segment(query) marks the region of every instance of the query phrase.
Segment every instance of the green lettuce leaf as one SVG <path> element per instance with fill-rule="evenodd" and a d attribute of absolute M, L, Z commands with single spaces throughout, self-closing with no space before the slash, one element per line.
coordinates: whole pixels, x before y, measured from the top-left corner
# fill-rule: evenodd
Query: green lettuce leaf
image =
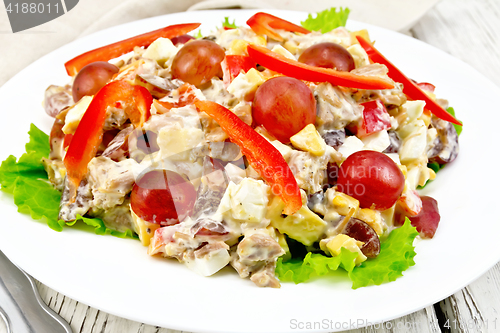
<path fill-rule="evenodd" d="M 62 226 L 58 221 L 59 205 L 61 194 L 49 183 L 40 179 L 33 179 L 20 176 L 16 179 L 13 194 L 14 198 L 14 202 L 17 206 L 20 213 L 29 214 L 34 220 L 41 220 L 49 225 L 48 226 L 57 231 L 62 231 Z"/>
<path fill-rule="evenodd" d="M 370 285 L 372 284 L 379 285 L 385 282 L 395 281 L 398 277 L 402 276 L 402 272 L 415 264 L 413 259 L 416 254 L 414 250 L 413 242 L 418 233 L 415 227 L 411 226 L 410 220 L 406 218 L 404 225 L 392 231 L 387 239 L 381 243 L 380 253 L 378 257 L 364 262 L 358 267 L 354 268 L 349 274 L 349 276 L 353 282 L 353 289 Z"/>
<path fill-rule="evenodd" d="M 460 136 L 461 132 L 462 132 L 463 126 L 457 125 L 458 124 L 453 124 L 453 125 L 455 128 L 458 136 Z M 455 117 L 455 112 L 453 108 L 454 107 L 449 107 L 445 110 L 449 113 Z"/>
<path fill-rule="evenodd" d="M 297 259 L 293 259 L 284 263 L 280 257 L 278 260 L 276 270 L 277 275 L 281 281 L 294 281 L 296 284 L 304 282 L 315 276 L 321 276 L 326 274 L 331 271 L 335 271 L 340 267 L 344 268 L 347 272 L 351 272 L 355 266 L 355 260 L 358 254 L 342 247 L 340 255 L 333 257 L 328 257 L 318 253 L 308 253 L 303 260 Z"/>
<path fill-rule="evenodd" d="M 223 29 L 224 27 L 229 28 L 234 28 L 234 29 L 238 28 L 236 24 L 235 25 L 235 21 L 234 19 L 232 23 L 229 22 L 229 17 L 225 17 L 223 22 L 222 25 Z"/>
<path fill-rule="evenodd" d="M 358 254 L 342 248 L 339 256 L 331 257 L 316 253 L 308 253 L 303 260 L 299 259 L 293 259 L 286 262 L 279 258 L 277 264 L 276 273 L 281 281 L 292 281 L 297 284 L 307 281 L 315 276 L 322 276 L 341 267 L 348 272 L 349 277 L 353 282 L 352 288 L 355 289 L 373 284 L 379 285 L 385 282 L 393 281 L 402 276 L 402 272 L 415 264 L 413 259 L 416 254 L 413 246 L 413 242 L 418 233 L 407 218 L 404 225 L 397 229 L 393 230 L 387 239 L 381 243 L 381 248 L 379 256 L 373 259 L 369 259 L 356 268 L 355 265 L 355 260 Z"/>
<path fill-rule="evenodd" d="M 14 202 L 17 206 L 19 212 L 30 215 L 33 219 L 43 221 L 52 229 L 58 231 L 62 231 L 65 225 L 72 226 L 78 223 L 92 227 L 97 235 L 104 235 L 108 234 L 118 237 L 125 237 L 138 238 L 130 229 L 125 232 L 120 232 L 106 228 L 102 220 L 95 218 L 90 218 L 78 216 L 77 221 L 65 222 L 58 219 L 59 205 L 62 194 L 49 183 L 47 174 L 42 163 L 42 158 L 47 158 L 50 152 L 49 136 L 39 129 L 32 123 L 29 132 L 30 141 L 25 145 L 26 151 L 18 160 L 12 155 L 2 162 L 0 166 L 0 189 L 5 192 L 13 195 Z"/>
<path fill-rule="evenodd" d="M 440 164 L 436 162 L 432 162 L 427 164 L 427 167 L 431 169 L 436 173 L 446 166 L 446 164 Z M 417 189 L 421 189 L 425 188 L 428 184 L 432 182 L 429 178 L 423 186 L 418 185 Z"/>
<path fill-rule="evenodd" d="M 333 7 L 324 11 L 318 12 L 314 18 L 310 13 L 307 19 L 300 24 L 305 28 L 312 31 L 321 31 L 321 33 L 325 33 L 331 31 L 340 26 L 345 26 L 350 12 L 349 8 L 339 8 Z"/>
<path fill-rule="evenodd" d="M 59 223 L 64 223 L 69 226 L 73 226 L 77 223 L 83 223 L 88 226 L 94 229 L 93 231 L 98 235 L 110 235 L 121 238 L 130 238 L 139 239 L 137 235 L 128 228 L 125 232 L 121 232 L 107 228 L 102 220 L 98 218 L 92 218 L 84 217 L 77 215 L 76 221 L 65 222 L 59 219 Z"/>
<path fill-rule="evenodd" d="M 202 39 L 204 37 L 201 32 L 201 30 L 198 30 L 197 33 L 196 33 L 192 36 L 197 39 Z"/>
<path fill-rule="evenodd" d="M 30 131 L 28 132 L 30 136 L 30 141 L 25 145 L 26 153 L 22 155 L 18 162 L 14 156 L 11 155 L 0 164 L 0 183 L 2 191 L 13 194 L 15 183 L 18 177 L 29 179 L 47 178 L 47 176 L 41 161 L 42 157 L 48 157 L 50 151 L 49 138 L 46 134 L 39 130 L 35 125 L 31 124 Z"/>

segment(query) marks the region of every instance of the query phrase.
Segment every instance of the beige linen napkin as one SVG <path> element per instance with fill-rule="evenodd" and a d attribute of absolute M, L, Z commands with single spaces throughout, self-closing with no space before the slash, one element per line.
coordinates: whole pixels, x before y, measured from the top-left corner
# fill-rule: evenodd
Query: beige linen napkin
<path fill-rule="evenodd" d="M 64 15 L 44 24 L 19 33 L 12 34 L 6 11 L 0 6 L 0 86 L 22 69 L 40 57 L 77 38 L 112 26 L 154 16 L 189 10 L 221 8 L 274 8 L 315 12 L 334 6 L 348 6 L 351 10 L 351 18 L 396 30 L 403 30 L 412 26 L 437 0 L 316 0 L 312 1 L 296 0 L 211 0 L 205 1 L 193 0 L 80 0 L 76 7 Z"/>

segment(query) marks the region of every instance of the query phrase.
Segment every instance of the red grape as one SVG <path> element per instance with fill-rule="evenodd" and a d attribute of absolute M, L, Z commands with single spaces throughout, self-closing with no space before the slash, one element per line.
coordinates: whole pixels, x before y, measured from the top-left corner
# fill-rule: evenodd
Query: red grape
<path fill-rule="evenodd" d="M 119 68 L 112 64 L 103 61 L 99 61 L 88 64 L 79 71 L 74 80 L 72 90 L 73 98 L 75 102 L 79 101 L 83 96 L 94 95 L 105 85 L 106 85 L 119 70 Z"/>
<path fill-rule="evenodd" d="M 437 228 L 440 221 L 440 216 L 437 201 L 431 197 L 425 196 L 421 196 L 422 204 L 422 208 L 419 214 L 415 216 L 409 218 L 412 224 L 417 230 L 423 238 L 433 238 Z"/>
<path fill-rule="evenodd" d="M 211 80 L 215 76 L 222 73 L 221 62 L 225 56 L 224 50 L 217 43 L 207 40 L 197 40 L 185 44 L 177 53 L 172 63 L 172 76 L 183 81 L 194 85 L 198 87 Z"/>
<path fill-rule="evenodd" d="M 394 161 L 384 154 L 374 151 L 359 151 L 349 156 L 341 165 L 337 183 L 337 190 L 355 198 L 359 200 L 361 208 L 368 208 L 380 210 L 384 210 L 389 208 L 394 205 L 404 189 L 405 181 L 404 175 Z"/>
<path fill-rule="evenodd" d="M 380 242 L 379 238 L 377 234 L 372 227 L 363 221 L 356 218 L 351 218 L 347 223 L 342 233 L 348 235 L 348 236 L 364 243 L 360 249 L 364 255 L 370 258 L 376 258 L 380 252 Z"/>
<path fill-rule="evenodd" d="M 131 194 L 131 207 L 133 212 L 139 217 L 148 222 L 163 225 L 173 225 L 179 223 L 191 213 L 196 197 L 196 192 L 194 186 L 180 175 L 172 171 L 166 170 L 153 170 L 148 172 L 138 179 L 134 185 Z"/>
<path fill-rule="evenodd" d="M 194 37 L 186 34 L 179 36 L 172 38 L 171 37 L 171 42 L 176 46 L 179 44 L 185 44 L 189 41 L 195 39 Z"/>
<path fill-rule="evenodd" d="M 306 49 L 301 55 L 298 60 L 303 63 L 313 66 L 327 68 L 332 68 L 341 71 L 352 71 L 355 67 L 354 59 L 351 54 L 342 46 L 338 44 L 329 42 L 316 44 Z"/>
<path fill-rule="evenodd" d="M 261 85 L 257 90 L 254 99 L 252 111 L 253 116 L 256 123 L 263 126 L 274 136 L 283 143 L 289 143 L 292 136 L 304 128 L 306 125 L 314 123 L 316 118 L 316 102 L 312 93 L 308 86 L 300 80 L 290 77 L 280 76 L 268 80 Z"/>

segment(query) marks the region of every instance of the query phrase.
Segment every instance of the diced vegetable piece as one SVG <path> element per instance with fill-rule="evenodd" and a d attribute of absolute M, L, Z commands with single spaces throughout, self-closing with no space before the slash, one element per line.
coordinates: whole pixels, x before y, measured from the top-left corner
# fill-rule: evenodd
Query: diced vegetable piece
<path fill-rule="evenodd" d="M 300 131 L 291 137 L 290 140 L 293 146 L 299 149 L 310 152 L 312 155 L 320 156 L 324 154 L 326 149 L 326 145 L 325 140 L 321 137 L 313 124 L 309 124 Z"/>
<path fill-rule="evenodd" d="M 231 83 L 241 72 L 246 73 L 252 68 L 256 67 L 255 63 L 250 57 L 241 55 L 226 55 L 224 60 L 222 61 L 221 65 L 223 72 L 223 80 L 225 84 Z"/>
<path fill-rule="evenodd" d="M 272 226 L 279 230 L 280 233 L 287 234 L 289 237 L 298 241 L 305 245 L 311 245 L 318 240 L 323 233 L 326 227 L 326 222 L 308 208 L 306 203 L 294 214 L 286 216 L 285 217 L 281 215 L 284 205 L 282 200 L 278 197 L 274 197 L 270 203 L 267 212 L 266 218 L 270 219 Z"/>
<path fill-rule="evenodd" d="M 355 127 L 350 128 L 358 136 L 356 137 L 362 138 L 379 131 L 390 129 L 391 127 L 390 117 L 382 101 L 380 100 L 376 100 L 360 104 L 364 107 L 362 117 L 356 125 Z"/>

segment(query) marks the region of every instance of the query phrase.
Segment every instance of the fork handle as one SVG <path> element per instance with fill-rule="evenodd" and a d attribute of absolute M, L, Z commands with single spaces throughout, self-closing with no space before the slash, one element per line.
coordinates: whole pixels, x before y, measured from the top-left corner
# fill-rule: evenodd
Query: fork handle
<path fill-rule="evenodd" d="M 13 332 L 40 333 L 50 332 L 53 333 L 72 333 L 71 327 L 56 313 L 45 304 L 39 295 L 38 290 L 34 281 L 30 276 L 16 266 L 0 251 L 0 308 L 4 310 L 0 312 L 0 318 L 3 317 L 7 325 L 7 329 Z"/>

